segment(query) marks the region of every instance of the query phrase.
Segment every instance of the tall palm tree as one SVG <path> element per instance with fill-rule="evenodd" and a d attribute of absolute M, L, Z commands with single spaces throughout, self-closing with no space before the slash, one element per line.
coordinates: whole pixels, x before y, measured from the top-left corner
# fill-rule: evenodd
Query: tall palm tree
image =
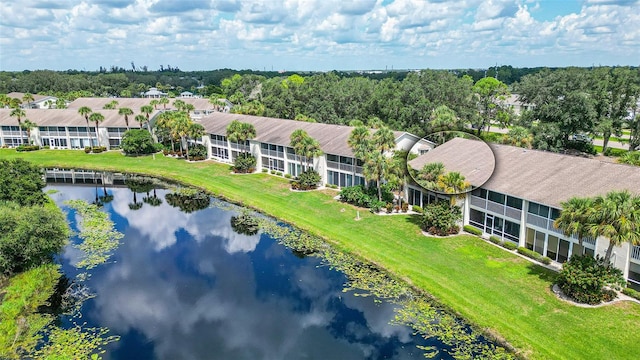
<path fill-rule="evenodd" d="M 163 97 L 159 99 L 159 104 L 163 105 L 163 109 L 166 110 L 166 105 L 170 102 L 168 98 L 164 97 Z"/>
<path fill-rule="evenodd" d="M 154 110 L 156 110 L 158 105 L 159 105 L 160 101 L 158 99 L 155 99 L 151 100 L 149 105 L 153 106 Z"/>
<path fill-rule="evenodd" d="M 291 133 L 290 138 L 290 145 L 294 150 L 295 154 L 299 157 L 300 163 L 300 169 L 303 170 L 303 155 L 302 155 L 305 151 L 304 147 L 305 143 L 305 139 L 309 137 L 306 131 L 302 129 L 296 129 Z"/>
<path fill-rule="evenodd" d="M 14 117 L 17 118 L 19 128 L 22 129 L 22 117 L 23 119 L 26 115 L 26 112 L 21 108 L 14 108 L 10 113 L 10 117 Z"/>
<path fill-rule="evenodd" d="M 185 113 L 180 112 L 175 114 L 172 124 L 172 136 L 180 139 L 181 149 L 185 138 L 189 135 L 189 128 L 192 122 L 189 118 Z M 188 143 L 187 145 L 186 152 L 188 158 Z"/>
<path fill-rule="evenodd" d="M 195 110 L 195 106 L 194 105 L 189 103 L 185 103 L 184 107 L 183 105 L 183 110 L 188 114 L 190 114 L 190 112 Z"/>
<path fill-rule="evenodd" d="M 382 197 L 381 183 L 383 178 L 387 171 L 388 162 L 388 158 L 383 154 L 379 152 L 375 151 L 367 155 L 363 171 L 366 179 L 370 181 L 375 179 L 378 195 L 378 200 L 381 201 Z"/>
<path fill-rule="evenodd" d="M 319 142 L 315 139 L 309 136 L 308 136 L 303 140 L 304 144 L 304 150 L 303 154 L 307 161 L 307 165 L 306 170 L 312 167 L 312 161 L 314 158 L 323 154 Z"/>
<path fill-rule="evenodd" d="M 154 109 L 153 106 L 149 105 L 145 105 L 140 108 L 141 113 L 145 114 L 146 122 L 148 125 L 148 129 L 151 133 L 151 128 L 149 124 L 150 118 L 150 114 L 153 113 Z"/>
<path fill-rule="evenodd" d="M 30 144 L 31 144 L 31 129 L 32 129 L 38 126 L 37 125 L 36 123 L 29 120 L 30 119 L 25 119 L 25 121 L 21 124 L 21 128 L 26 131 L 27 137 L 27 143 Z"/>
<path fill-rule="evenodd" d="M 104 116 L 100 113 L 98 112 L 94 112 L 89 116 L 89 120 L 95 123 L 96 139 L 96 145 L 94 146 L 100 146 L 99 141 L 99 123 L 105 120 Z"/>
<path fill-rule="evenodd" d="M 372 136 L 372 141 L 375 148 L 382 153 L 384 153 L 390 150 L 395 148 L 395 136 L 391 130 L 385 126 L 381 126 Z"/>
<path fill-rule="evenodd" d="M 356 158 L 364 161 L 366 157 L 371 151 L 371 147 L 370 134 L 368 129 L 364 126 L 356 126 L 352 131 L 349 136 L 348 141 L 348 145 L 352 150 Z"/>
<path fill-rule="evenodd" d="M 173 104 L 177 111 L 182 111 L 186 103 L 182 100 L 178 99 L 176 100 L 174 100 Z"/>
<path fill-rule="evenodd" d="M 590 215 L 589 219 L 591 223 L 588 227 L 590 235 L 595 237 L 600 236 L 606 237 L 609 241 L 609 245 L 604 258 L 610 262 L 614 246 L 619 246 L 627 242 L 633 245 L 640 245 L 640 196 L 632 196 L 629 191 L 623 191 L 612 191 L 603 196 L 596 197 L 593 201 L 593 210 Z"/>
<path fill-rule="evenodd" d="M 89 116 L 92 112 L 92 109 L 86 106 L 85 106 L 78 108 L 78 114 L 79 114 L 84 117 L 87 125 L 87 134 L 91 144 L 92 141 L 91 140 L 91 135 L 89 129 L 90 128 L 89 121 Z"/>
<path fill-rule="evenodd" d="M 233 120 L 226 128 L 226 135 L 229 141 L 236 142 L 236 143 L 245 145 L 246 141 L 250 140 L 256 137 L 256 132 L 255 128 L 252 124 L 248 123 L 241 122 L 237 120 Z M 241 150 L 244 154 L 246 151 L 244 145 Z"/>
<path fill-rule="evenodd" d="M 171 135 L 172 123 L 174 119 L 174 112 L 163 112 L 157 116 L 158 118 L 155 124 L 155 128 L 159 138 L 162 137 L 162 141 L 166 141 L 167 134 L 169 138 L 171 143 L 171 149 L 175 152 L 174 143 L 174 137 Z"/>
<path fill-rule="evenodd" d="M 143 128 L 143 125 L 146 121 L 146 117 L 144 115 L 140 114 L 137 114 L 134 119 L 139 123 L 140 130 L 141 129 Z"/>
<path fill-rule="evenodd" d="M 24 94 L 22 98 L 23 103 L 26 103 L 27 108 L 31 108 L 31 104 L 29 104 L 35 100 L 32 94 L 28 92 Z"/>
<path fill-rule="evenodd" d="M 205 131 L 204 127 L 200 124 L 194 122 L 189 119 L 189 124 L 187 132 L 187 142 L 186 140 L 187 148 L 186 146 L 187 152 L 187 160 L 189 160 L 188 143 L 190 138 L 195 140 L 205 135 Z"/>
<path fill-rule="evenodd" d="M 49 99 L 50 100 L 45 101 L 45 105 L 46 105 L 48 109 L 53 109 L 51 108 L 55 105 L 54 104 L 53 100 Z"/>
<path fill-rule="evenodd" d="M 128 116 L 133 115 L 133 113 L 132 109 L 125 107 L 123 107 L 118 110 L 119 115 L 124 116 L 125 122 L 127 129 L 128 131 L 129 129 L 129 120 Z"/>
<path fill-rule="evenodd" d="M 584 237 L 588 234 L 589 228 L 593 225 L 590 221 L 591 213 L 593 211 L 594 204 L 592 198 L 581 198 L 575 197 L 561 203 L 562 209 L 559 216 L 555 220 L 553 224 L 554 227 L 563 231 L 566 236 L 570 236 L 574 234 L 578 237 L 578 243 L 582 246 Z"/>

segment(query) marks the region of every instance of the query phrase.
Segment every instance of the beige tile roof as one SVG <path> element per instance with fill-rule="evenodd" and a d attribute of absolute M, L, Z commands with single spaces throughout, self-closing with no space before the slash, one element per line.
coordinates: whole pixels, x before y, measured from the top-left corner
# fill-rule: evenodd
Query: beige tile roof
<path fill-rule="evenodd" d="M 556 207 L 561 207 L 560 203 L 568 200 L 573 197 L 591 197 L 604 194 L 613 190 L 627 190 L 640 195 L 640 167 L 566 155 L 497 144 L 489 144 L 495 158 L 495 169 L 483 188 Z M 454 140 L 452 140 L 424 155 L 430 161 L 442 161 L 448 170 L 450 161 L 460 161 L 467 165 L 489 155 L 479 156 L 479 148 L 469 142 L 478 143 L 473 140 L 457 138 L 455 142 L 472 144 L 456 147 L 446 148 L 441 152 L 436 151 Z M 421 165 L 417 162 L 421 157 L 409 162 L 413 168 Z"/>
<path fill-rule="evenodd" d="M 13 92 L 6 94 L 9 98 L 16 98 L 22 101 L 23 97 L 26 93 L 18 92 Z M 34 98 L 34 102 L 38 102 L 46 99 L 55 98 L 52 96 L 42 95 L 36 94 L 32 94 L 33 98 Z"/>
<path fill-rule="evenodd" d="M 488 144 L 482 141 L 462 138 L 454 138 L 409 162 L 409 165 L 414 169 L 419 170 L 423 168 L 425 164 L 436 162 L 442 162 L 447 172 L 459 172 L 475 187 L 480 186 L 486 182 L 494 171 L 495 163 L 495 159 L 492 151 Z"/>
<path fill-rule="evenodd" d="M 255 140 L 266 143 L 288 146 L 290 142 L 290 134 L 297 129 L 305 130 L 308 134 L 319 142 L 323 152 L 331 154 L 353 157 L 353 153 L 347 142 L 353 127 L 348 126 L 318 123 L 312 123 L 292 120 L 237 114 L 220 113 L 216 112 L 203 117 L 198 122 L 204 126 L 207 133 L 221 135 L 225 135 L 227 125 L 236 120 L 253 124 L 256 129 L 256 136 Z M 394 132 L 396 139 L 401 136 L 405 132 Z"/>
<path fill-rule="evenodd" d="M 145 98 L 79 98 L 68 104 L 68 109 L 78 109 L 81 107 L 86 106 L 94 110 L 100 109 L 102 110 L 104 106 L 114 100 L 118 102 L 117 108 L 126 107 L 130 108 L 135 111 L 139 111 L 140 108 L 145 105 L 150 105 L 150 102 L 155 99 Z M 170 103 L 166 105 L 166 110 L 175 110 L 173 104 L 175 100 L 181 100 L 194 106 L 196 110 L 214 110 L 214 105 L 210 103 L 208 99 L 202 98 L 169 98 Z M 163 105 L 157 105 L 157 110 L 163 110 L 165 109 Z"/>
<path fill-rule="evenodd" d="M 40 126 L 86 126 L 86 119 L 78 113 L 77 109 L 25 109 L 26 116 L 25 119 L 28 119 Z M 105 110 L 101 109 L 95 111 L 101 113 L 105 118 L 104 122 L 100 123 L 100 127 L 126 127 L 124 117 L 118 114 L 118 110 Z M 17 119 L 10 116 L 11 109 L 0 109 L 0 125 L 17 125 Z M 134 115 L 129 116 L 129 126 L 132 128 L 138 128 L 140 124 L 133 119 L 141 113 L 134 109 Z M 90 126 L 95 126 L 95 123 L 90 122 Z M 150 116 L 155 116 L 155 113 Z"/>

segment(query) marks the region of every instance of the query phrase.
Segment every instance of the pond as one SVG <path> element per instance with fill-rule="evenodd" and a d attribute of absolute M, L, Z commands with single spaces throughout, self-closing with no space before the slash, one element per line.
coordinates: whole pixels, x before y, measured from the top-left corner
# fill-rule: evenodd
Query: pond
<path fill-rule="evenodd" d="M 280 244 L 264 232 L 248 235 L 235 232 L 231 225 L 231 218 L 240 214 L 240 208 L 213 198 L 210 206 L 177 204 L 169 189 L 135 188 L 135 193 L 111 174 L 107 185 L 92 184 L 93 179 L 83 180 L 77 176 L 71 181 L 48 176 L 47 189 L 58 206 L 63 208 L 74 231 L 78 233 L 78 214 L 64 202 L 76 199 L 99 203 L 124 236 L 109 261 L 90 270 L 85 284 L 93 295 L 82 303 L 80 320 L 61 315 L 60 322 L 63 327 L 71 327 L 73 321 L 84 323 L 84 327 L 105 327 L 120 340 L 107 345 L 104 359 L 424 359 L 425 347 L 447 348 L 434 338 L 424 339 L 407 326 L 392 324 L 398 305 L 372 296 L 360 296 L 353 291 L 343 291 L 347 277 L 327 265 L 318 257 L 301 255 Z M 66 278 L 73 279 L 82 271 L 73 266 L 82 255 L 78 249 L 69 244 L 59 258 Z M 445 352 L 439 352 L 435 358 L 452 358 Z M 100 173 L 101 183 L 106 176 Z"/>

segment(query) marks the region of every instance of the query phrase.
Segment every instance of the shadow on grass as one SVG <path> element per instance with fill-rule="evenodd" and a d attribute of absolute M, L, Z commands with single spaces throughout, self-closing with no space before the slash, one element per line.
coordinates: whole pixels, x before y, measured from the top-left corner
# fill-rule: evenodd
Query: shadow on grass
<path fill-rule="evenodd" d="M 421 228 L 422 224 L 422 218 L 421 214 L 412 214 L 409 216 L 405 217 L 406 221 L 412 224 L 418 226 L 416 227 Z"/>
<path fill-rule="evenodd" d="M 527 266 L 529 274 L 536 276 L 542 280 L 546 282 L 551 286 L 555 283 L 558 273 L 555 271 L 549 269 L 537 264 L 533 263 L 529 263 Z"/>

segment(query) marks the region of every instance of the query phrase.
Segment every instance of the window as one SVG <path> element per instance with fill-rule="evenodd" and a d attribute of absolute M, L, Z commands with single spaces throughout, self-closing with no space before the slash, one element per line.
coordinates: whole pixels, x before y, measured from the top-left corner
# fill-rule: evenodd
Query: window
<path fill-rule="evenodd" d="M 522 210 L 522 199 L 520 199 L 515 197 L 507 196 L 507 206 L 518 209 Z"/>
<path fill-rule="evenodd" d="M 539 204 L 532 202 L 530 202 L 528 212 L 537 215 L 547 218 L 549 217 L 549 212 L 550 208 L 547 206 Z"/>
<path fill-rule="evenodd" d="M 504 226 L 504 230 L 505 234 L 508 234 L 516 238 L 519 238 L 520 229 L 520 225 L 507 220 L 505 220 Z"/>
<path fill-rule="evenodd" d="M 491 191 L 489 191 L 488 194 L 488 199 L 494 202 L 501 204 L 505 204 L 505 195 L 503 195 L 503 194 Z"/>
<path fill-rule="evenodd" d="M 551 219 L 553 220 L 557 219 L 560 215 L 560 210 L 559 210 L 555 208 L 551 208 Z"/>
<path fill-rule="evenodd" d="M 470 223 L 474 225 L 478 225 L 479 227 L 483 229 L 484 228 L 485 220 L 485 213 L 483 212 L 478 211 L 474 209 L 470 209 Z"/>
<path fill-rule="evenodd" d="M 487 195 L 487 190 L 486 190 L 482 188 L 477 188 L 472 191 L 472 195 L 485 199 L 486 199 Z"/>

